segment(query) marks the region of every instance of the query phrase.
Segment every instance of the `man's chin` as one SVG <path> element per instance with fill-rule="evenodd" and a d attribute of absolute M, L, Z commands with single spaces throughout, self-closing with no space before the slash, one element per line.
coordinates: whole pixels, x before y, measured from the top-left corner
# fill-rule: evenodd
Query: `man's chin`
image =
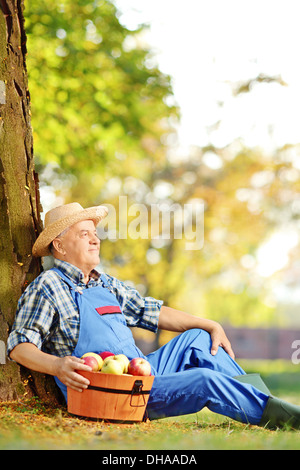
<path fill-rule="evenodd" d="M 89 258 L 96 264 L 94 265 L 98 265 L 100 262 L 100 258 L 99 253 L 96 253 L 90 252 L 90 255 L 93 255 Z"/>

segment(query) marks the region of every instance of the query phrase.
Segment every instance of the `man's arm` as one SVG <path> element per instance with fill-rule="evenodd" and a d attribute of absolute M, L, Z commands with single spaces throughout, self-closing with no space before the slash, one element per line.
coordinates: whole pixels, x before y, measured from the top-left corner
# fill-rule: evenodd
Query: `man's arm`
<path fill-rule="evenodd" d="M 234 359 L 234 354 L 229 341 L 221 325 L 214 321 L 194 316 L 185 312 L 168 307 L 162 305 L 157 328 L 177 332 L 183 332 L 189 329 L 196 328 L 202 329 L 210 333 L 212 341 L 211 355 L 216 355 L 219 346 L 223 347 L 226 352 Z"/>
<path fill-rule="evenodd" d="M 57 376 L 62 383 L 71 388 L 78 391 L 81 391 L 89 386 L 89 380 L 76 372 L 79 370 L 91 371 L 92 370 L 89 366 L 85 365 L 83 360 L 74 356 L 66 356 L 62 358 L 42 352 L 32 343 L 25 342 L 19 344 L 11 351 L 10 356 L 11 359 L 19 363 L 32 370 L 55 376 Z"/>

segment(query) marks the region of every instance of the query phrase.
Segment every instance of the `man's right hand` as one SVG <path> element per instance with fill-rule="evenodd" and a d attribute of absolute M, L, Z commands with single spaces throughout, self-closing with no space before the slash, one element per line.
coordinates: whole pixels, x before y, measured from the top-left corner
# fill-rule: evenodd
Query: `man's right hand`
<path fill-rule="evenodd" d="M 89 366 L 85 365 L 83 360 L 74 356 L 59 357 L 42 352 L 33 343 L 20 343 L 10 352 L 10 358 L 28 368 L 39 372 L 57 376 L 62 383 L 71 388 L 77 391 L 83 391 L 89 384 L 89 380 L 82 376 L 76 371 L 89 371 L 93 370 Z"/>
<path fill-rule="evenodd" d="M 57 357 L 54 365 L 56 370 L 55 374 L 62 383 L 71 388 L 77 391 L 81 392 L 88 387 L 89 383 L 90 383 L 88 379 L 79 374 L 77 371 L 91 371 L 91 368 L 85 364 L 83 360 L 74 356 L 66 356 L 62 358 Z"/>

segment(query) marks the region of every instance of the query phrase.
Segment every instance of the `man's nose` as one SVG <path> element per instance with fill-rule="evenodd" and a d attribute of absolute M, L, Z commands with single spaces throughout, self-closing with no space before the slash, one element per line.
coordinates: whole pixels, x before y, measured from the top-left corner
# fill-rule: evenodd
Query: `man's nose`
<path fill-rule="evenodd" d="M 100 246 L 100 240 L 96 234 L 92 236 L 90 240 L 90 243 L 95 244 L 99 244 Z"/>

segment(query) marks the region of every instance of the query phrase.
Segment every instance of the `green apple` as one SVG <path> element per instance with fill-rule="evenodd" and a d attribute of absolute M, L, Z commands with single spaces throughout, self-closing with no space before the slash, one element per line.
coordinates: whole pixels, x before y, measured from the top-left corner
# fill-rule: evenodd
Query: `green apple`
<path fill-rule="evenodd" d="M 116 360 L 123 363 L 124 368 L 123 369 L 123 373 L 127 373 L 128 371 L 128 366 L 130 362 L 126 355 L 122 354 L 119 354 L 114 356 L 114 360 Z"/>
<path fill-rule="evenodd" d="M 116 356 L 111 356 L 106 358 L 101 369 L 100 373 L 113 374 L 118 375 L 122 375 L 124 367 L 124 365 L 122 361 L 113 359 Z"/>

